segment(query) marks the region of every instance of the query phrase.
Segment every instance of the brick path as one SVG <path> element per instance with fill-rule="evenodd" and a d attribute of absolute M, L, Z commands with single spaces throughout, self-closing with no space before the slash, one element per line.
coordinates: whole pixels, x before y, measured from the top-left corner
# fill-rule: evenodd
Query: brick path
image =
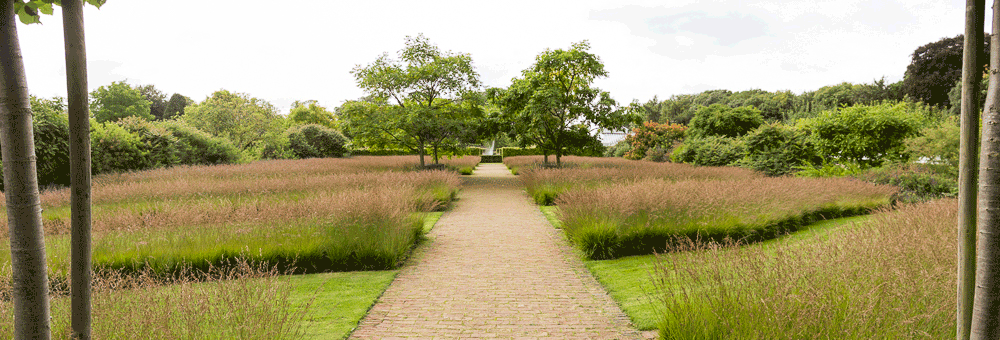
<path fill-rule="evenodd" d="M 521 183 L 501 164 L 481 164 L 472 177 L 466 178 L 461 194 L 453 209 L 445 213 L 428 237 L 429 241 L 418 248 L 411 259 L 351 336 L 355 339 L 440 338 L 598 339 L 637 339 L 641 337 L 630 325 L 628 319 L 587 270 L 559 230 L 554 229 L 522 190 Z"/>

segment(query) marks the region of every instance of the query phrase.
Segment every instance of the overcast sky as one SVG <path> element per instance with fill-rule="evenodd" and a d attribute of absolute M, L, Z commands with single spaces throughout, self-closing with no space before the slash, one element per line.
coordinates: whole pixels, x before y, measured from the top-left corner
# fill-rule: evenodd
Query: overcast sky
<path fill-rule="evenodd" d="M 884 77 L 890 83 L 901 79 L 915 47 L 964 32 L 964 0 L 791 1 L 544 1 L 400 1 L 110 0 L 99 10 L 87 5 L 85 15 L 90 89 L 123 79 L 132 84 L 152 84 L 168 95 L 180 93 L 199 101 L 219 89 L 245 93 L 271 102 L 286 114 L 291 101 L 313 99 L 330 108 L 364 95 L 349 72 L 353 67 L 370 63 L 385 51 L 393 55 L 404 46 L 404 36 L 423 34 L 444 50 L 471 54 L 484 85 L 503 87 L 532 63 L 537 54 L 547 48 L 568 48 L 572 43 L 587 39 L 611 76 L 595 83 L 621 103 L 713 89 L 744 90 L 751 89 L 805 91 L 846 81 L 857 83 Z M 42 16 L 43 25 L 18 25 L 30 91 L 37 96 L 66 96 L 61 20 L 58 8 L 55 16 Z"/>

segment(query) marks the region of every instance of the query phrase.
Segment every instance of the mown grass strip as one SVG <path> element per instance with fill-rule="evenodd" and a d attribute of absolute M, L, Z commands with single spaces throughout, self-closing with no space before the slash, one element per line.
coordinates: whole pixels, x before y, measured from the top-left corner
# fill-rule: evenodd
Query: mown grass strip
<path fill-rule="evenodd" d="M 654 283 L 658 275 L 655 263 L 657 259 L 656 255 L 641 255 L 609 260 L 590 260 L 584 261 L 587 267 L 629 317 L 634 325 L 641 330 L 655 330 L 661 321 L 663 308 L 657 298 L 659 288 Z M 821 221 L 805 226 L 796 232 L 780 238 L 745 246 L 763 249 L 774 248 L 770 245 L 778 242 L 802 244 L 825 238 L 831 230 L 848 227 L 852 224 L 868 220 L 868 215 Z M 697 287 L 688 287 L 691 291 L 704 290 Z M 666 257 L 677 255 L 669 253 L 659 255 Z"/>
<path fill-rule="evenodd" d="M 384 271 L 346 272 L 299 275 L 288 278 L 292 285 L 290 300 L 296 308 L 303 308 L 308 304 L 308 311 L 299 325 L 303 329 L 305 339 L 346 339 L 397 275 L 399 270 Z"/>

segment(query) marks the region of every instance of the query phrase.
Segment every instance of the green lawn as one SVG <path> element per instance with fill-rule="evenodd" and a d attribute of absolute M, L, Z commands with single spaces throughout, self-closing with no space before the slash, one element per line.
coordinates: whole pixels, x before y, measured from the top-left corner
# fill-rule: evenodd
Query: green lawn
<path fill-rule="evenodd" d="M 301 306 L 311 301 L 308 314 L 300 324 L 305 333 L 307 339 L 344 339 L 351 333 L 378 298 L 393 280 L 399 270 L 384 271 L 342 272 L 302 275 L 291 278 L 293 289 L 290 299 L 292 303 Z"/>
<path fill-rule="evenodd" d="M 645 255 L 627 257 L 610 260 L 585 260 L 585 264 L 623 310 L 631 319 L 634 325 L 641 330 L 655 330 L 660 319 L 654 294 L 655 290 L 653 284 L 655 255 Z M 776 242 L 800 242 L 823 237 L 831 230 L 849 225 L 853 222 L 858 222 L 866 220 L 867 216 L 852 217 L 822 221 L 802 228 L 798 231 L 787 236 L 747 246 L 748 247 L 768 247 Z M 558 207 L 542 207 L 548 218 Z"/>

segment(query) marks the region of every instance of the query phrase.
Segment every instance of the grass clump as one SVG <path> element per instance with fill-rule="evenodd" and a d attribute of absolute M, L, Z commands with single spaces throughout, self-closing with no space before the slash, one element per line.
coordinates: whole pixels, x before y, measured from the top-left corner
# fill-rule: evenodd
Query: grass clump
<path fill-rule="evenodd" d="M 175 278 L 165 279 L 147 271 L 136 275 L 117 272 L 104 272 L 94 276 L 93 289 L 93 337 L 103 339 L 275 339 L 299 338 L 304 334 L 301 325 L 311 305 L 310 298 L 294 302 L 289 276 L 284 276 L 275 268 L 238 260 L 223 268 L 215 266 L 206 272 L 187 271 Z M 54 291 L 51 301 L 53 338 L 69 339 L 71 334 L 70 325 L 69 297 L 67 291 Z M 9 299 L 0 299 L 0 338 L 13 338 L 13 305 Z"/>
<path fill-rule="evenodd" d="M 679 238 L 719 241 L 730 239 L 752 242 L 773 238 L 820 219 L 862 214 L 889 204 L 895 189 L 847 179 L 767 178 L 751 178 L 713 181 L 688 181 L 676 182 L 654 179 L 628 184 L 616 184 L 601 188 L 571 190 L 560 195 L 557 202 L 562 216 L 562 226 L 570 240 L 590 259 L 606 259 L 666 251 L 672 241 Z"/>
<path fill-rule="evenodd" d="M 957 235 L 954 226 L 957 210 L 956 200 L 946 199 L 903 207 L 874 215 L 869 222 L 832 230 L 828 234 L 799 242 L 777 242 L 766 247 L 724 247 L 689 244 L 689 248 L 661 256 L 657 270 L 658 302 L 662 312 L 659 326 L 661 339 L 874 339 L 947 338 L 955 335 L 955 247 Z"/>

